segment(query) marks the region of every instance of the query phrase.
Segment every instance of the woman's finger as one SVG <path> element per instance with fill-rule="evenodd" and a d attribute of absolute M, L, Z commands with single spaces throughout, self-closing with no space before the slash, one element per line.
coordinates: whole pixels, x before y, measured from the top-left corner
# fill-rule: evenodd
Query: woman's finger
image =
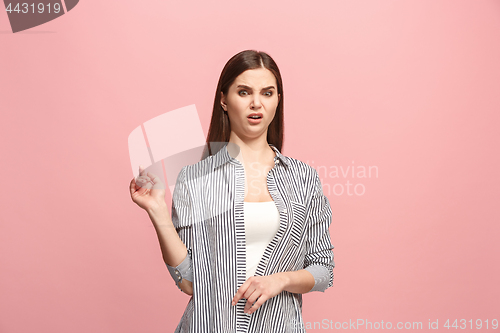
<path fill-rule="evenodd" d="M 261 292 L 254 290 L 254 292 L 247 296 L 248 295 L 245 295 L 245 299 L 247 299 L 247 301 L 244 308 L 244 312 L 248 312 L 250 309 L 252 305 L 261 295 Z"/>
<path fill-rule="evenodd" d="M 139 186 L 142 186 L 147 183 L 151 181 L 151 179 L 147 176 L 139 176 L 136 181 L 137 184 L 139 184 Z"/>
<path fill-rule="evenodd" d="M 141 195 L 142 195 L 150 191 L 153 186 L 152 182 L 150 182 L 145 178 L 144 177 L 140 177 L 135 183 L 136 187 L 136 189 L 134 193 L 136 192 Z"/>
<path fill-rule="evenodd" d="M 250 284 L 249 280 L 247 280 L 241 285 L 237 292 L 234 296 L 232 302 L 233 307 L 239 300 L 240 300 Z"/>
<path fill-rule="evenodd" d="M 129 190 L 130 188 L 130 193 L 131 195 L 136 192 L 137 188 L 136 190 L 136 183 L 135 178 L 131 178 L 133 179 L 131 180 Z"/>
<path fill-rule="evenodd" d="M 261 295 L 257 300 L 253 306 L 249 309 L 248 313 L 250 314 L 254 312 L 269 298 L 264 295 Z"/>
<path fill-rule="evenodd" d="M 147 172 L 146 178 L 147 177 L 152 181 L 155 183 L 160 182 L 161 182 L 161 179 L 156 175 L 150 172 Z"/>
<path fill-rule="evenodd" d="M 139 167 L 139 176 L 146 176 L 146 175 L 148 172 L 147 173 L 146 168 L 141 165 Z"/>
<path fill-rule="evenodd" d="M 250 284 L 246 291 L 243 294 L 243 298 L 247 299 L 248 300 L 253 294 L 254 296 L 254 300 L 259 296 L 255 296 L 255 293 L 257 289 L 255 285 L 254 284 Z"/>
<path fill-rule="evenodd" d="M 146 182 L 143 178 L 139 178 L 135 183 L 137 186 L 137 190 L 138 190 L 143 187 L 146 183 Z"/>
<path fill-rule="evenodd" d="M 149 190 L 153 187 L 154 183 L 153 185 L 152 182 L 148 181 L 149 182 L 145 182 L 144 186 L 142 187 L 148 190 Z"/>
<path fill-rule="evenodd" d="M 151 181 L 153 185 L 153 189 L 165 189 L 165 187 L 161 179 L 161 178 L 150 172 L 148 172 L 147 175 L 148 177 Z"/>

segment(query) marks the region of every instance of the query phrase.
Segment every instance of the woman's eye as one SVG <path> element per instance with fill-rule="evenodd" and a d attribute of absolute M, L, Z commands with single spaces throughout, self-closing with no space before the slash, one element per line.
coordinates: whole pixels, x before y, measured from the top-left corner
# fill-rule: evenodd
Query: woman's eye
<path fill-rule="evenodd" d="M 264 94 L 269 94 L 266 96 L 272 96 L 272 92 L 270 91 L 269 91 Z"/>
<path fill-rule="evenodd" d="M 239 95 L 245 95 L 248 93 L 244 90 L 240 90 L 242 91 L 239 91 Z"/>

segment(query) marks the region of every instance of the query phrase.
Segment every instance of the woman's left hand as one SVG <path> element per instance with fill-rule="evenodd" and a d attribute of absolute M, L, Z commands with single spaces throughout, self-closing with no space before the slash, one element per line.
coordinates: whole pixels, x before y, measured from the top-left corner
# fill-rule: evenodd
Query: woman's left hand
<path fill-rule="evenodd" d="M 234 306 L 239 300 L 243 298 L 247 299 L 246 306 L 245 304 L 244 312 L 250 314 L 257 310 L 265 301 L 279 294 L 284 290 L 286 283 L 285 277 L 279 273 L 278 273 L 266 276 L 253 276 L 247 279 L 241 286 L 233 298 L 232 305 Z"/>

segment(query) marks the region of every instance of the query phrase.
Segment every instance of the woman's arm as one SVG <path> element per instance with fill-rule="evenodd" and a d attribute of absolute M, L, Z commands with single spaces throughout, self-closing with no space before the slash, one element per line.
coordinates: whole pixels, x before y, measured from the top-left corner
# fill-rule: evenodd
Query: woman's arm
<path fill-rule="evenodd" d="M 304 260 L 304 268 L 314 277 L 315 285 L 310 291 L 319 291 L 323 292 L 333 285 L 334 256 L 332 250 L 334 248 L 331 243 L 329 229 L 332 219 L 332 210 L 328 198 L 324 195 L 321 182 L 317 171 L 313 169 L 314 177 L 314 192 L 309 206 L 306 220 L 307 230 L 306 253 Z"/>
<path fill-rule="evenodd" d="M 175 228 L 171 218 L 166 204 L 161 205 L 152 207 L 146 211 L 147 212 L 156 230 L 161 249 L 164 262 L 170 266 L 175 267 L 182 263 L 186 258 L 188 254 L 187 249 L 185 245 L 180 238 Z M 185 279 L 183 279 L 178 285 L 183 292 L 189 295 L 193 294 L 192 282 Z"/>
<path fill-rule="evenodd" d="M 250 314 L 257 310 L 265 301 L 277 295 L 283 291 L 287 291 L 293 293 L 307 293 L 315 286 L 315 279 L 311 273 L 304 269 L 301 270 L 288 272 L 280 272 L 266 276 L 253 276 L 246 280 L 238 290 L 233 298 L 232 303 L 233 306 L 242 298 L 248 299 L 244 308 L 244 312 Z"/>
<path fill-rule="evenodd" d="M 287 291 L 291 293 L 298 293 L 303 294 L 309 292 L 313 288 L 315 284 L 315 280 L 312 274 L 303 268 L 302 270 L 285 272 L 281 272 L 273 274 L 282 280 L 282 291 Z"/>
<path fill-rule="evenodd" d="M 138 179 L 133 178 L 130 183 L 130 194 L 133 201 L 147 212 L 156 230 L 164 260 L 170 273 L 179 289 L 191 296 L 193 292 L 192 283 L 193 277 L 190 246 L 191 242 L 191 226 L 187 223 L 190 219 L 189 215 L 190 209 L 189 202 L 189 196 L 185 182 L 185 166 L 179 173 L 172 198 L 172 215 L 171 218 L 165 200 L 165 185 L 159 177 L 140 166 Z"/>

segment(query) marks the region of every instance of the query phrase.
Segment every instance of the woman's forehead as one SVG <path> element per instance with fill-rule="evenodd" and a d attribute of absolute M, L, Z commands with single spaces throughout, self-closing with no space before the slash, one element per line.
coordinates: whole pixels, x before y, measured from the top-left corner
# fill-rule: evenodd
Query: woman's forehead
<path fill-rule="evenodd" d="M 276 79 L 273 73 L 269 70 L 265 68 L 260 68 L 258 69 L 253 69 L 247 70 L 242 73 L 237 77 L 233 83 L 234 86 L 241 85 L 245 85 L 254 88 L 266 87 L 272 85 L 276 87 Z"/>

